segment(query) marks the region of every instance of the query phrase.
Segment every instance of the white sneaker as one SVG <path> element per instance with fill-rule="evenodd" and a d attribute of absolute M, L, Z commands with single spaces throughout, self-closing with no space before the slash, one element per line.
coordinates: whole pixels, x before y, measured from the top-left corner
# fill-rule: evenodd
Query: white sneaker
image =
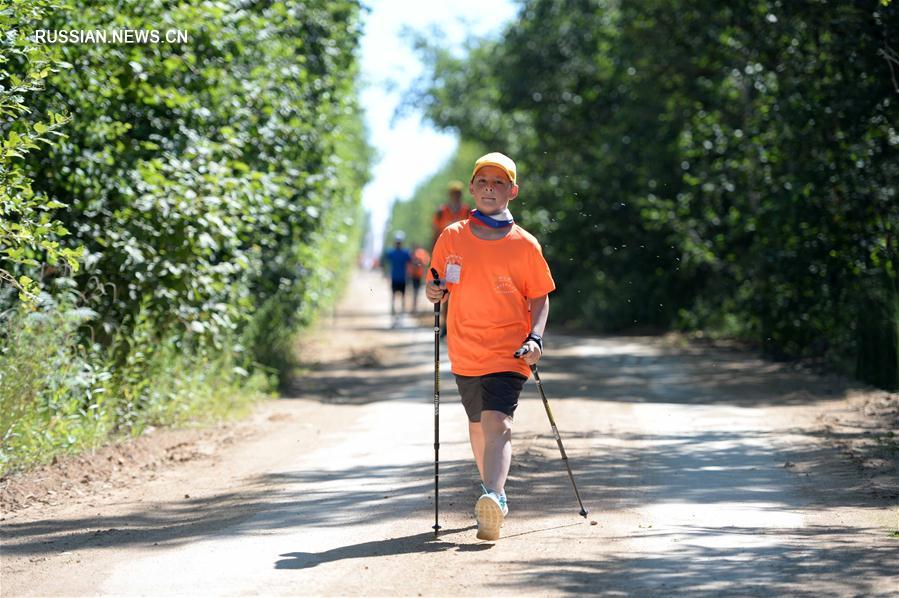
<path fill-rule="evenodd" d="M 500 504 L 504 517 L 507 517 L 509 512 L 508 505 L 505 493 L 498 495 Z M 485 485 L 481 482 L 480 487 L 483 494 L 489 494 L 490 492 Z M 474 510 L 475 517 L 477 517 L 477 507 Z"/>
<path fill-rule="evenodd" d="M 492 492 L 482 495 L 478 500 L 475 507 L 475 511 L 478 525 L 477 538 L 483 540 L 495 540 L 499 539 L 500 533 L 500 529 L 503 523 L 505 514 L 508 510 L 505 506 L 503 498 Z"/>

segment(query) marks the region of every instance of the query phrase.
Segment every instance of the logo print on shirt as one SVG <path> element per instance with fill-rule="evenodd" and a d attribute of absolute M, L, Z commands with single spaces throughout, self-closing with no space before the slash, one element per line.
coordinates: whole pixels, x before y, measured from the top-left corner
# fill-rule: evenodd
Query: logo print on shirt
<path fill-rule="evenodd" d="M 495 291 L 501 294 L 510 294 L 518 292 L 510 276 L 497 276 L 494 281 Z"/>

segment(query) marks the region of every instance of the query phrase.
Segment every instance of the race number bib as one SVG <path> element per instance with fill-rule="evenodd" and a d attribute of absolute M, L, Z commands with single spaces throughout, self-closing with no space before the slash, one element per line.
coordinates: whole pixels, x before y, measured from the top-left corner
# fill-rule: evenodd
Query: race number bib
<path fill-rule="evenodd" d="M 461 272 L 461 265 L 457 264 L 447 264 L 445 271 L 445 276 L 446 282 L 456 284 L 460 282 Z"/>

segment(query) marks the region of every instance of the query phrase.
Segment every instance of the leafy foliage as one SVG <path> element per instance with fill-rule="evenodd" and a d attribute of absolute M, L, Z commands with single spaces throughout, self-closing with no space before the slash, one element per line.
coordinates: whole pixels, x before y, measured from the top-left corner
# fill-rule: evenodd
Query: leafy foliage
<path fill-rule="evenodd" d="M 23 273 L 16 277 L 10 264 L 33 267 L 41 265 L 37 257 L 45 257 L 48 264 L 55 265 L 62 259 L 70 269 L 77 270 L 81 247 L 61 247 L 57 239 L 68 233 L 62 223 L 52 217 L 52 212 L 66 205 L 32 190 L 32 179 L 22 167 L 22 161 L 28 153 L 40 148 L 40 143 L 51 144 L 54 137 L 62 136 L 61 128 L 68 121 L 63 115 L 51 112 L 44 115 L 35 115 L 27 100 L 42 90 L 47 77 L 57 69 L 49 48 L 28 43 L 16 28 L 43 17 L 51 7 L 50 2 L 43 0 L 16 0 L 9 9 L 0 12 L 0 68 L 0 179 L 0 257 L 0 281 L 17 287 L 21 300 L 30 302 L 36 299 L 41 286 L 31 277 Z"/>
<path fill-rule="evenodd" d="M 407 246 L 420 245 L 430 252 L 432 243 L 432 221 L 436 209 L 448 200 L 448 184 L 455 179 L 466 184 L 470 176 L 473 163 L 486 152 L 477 144 L 470 142 L 462 142 L 453 156 L 440 170 L 418 186 L 409 200 L 394 202 L 384 238 L 388 247 L 396 231 L 402 230 L 407 234 Z M 463 192 L 463 201 L 473 208 L 473 202 L 466 192 Z"/>
<path fill-rule="evenodd" d="M 357 0 L 282 2 L 129 0 L 114 3 L 79 0 L 64 8 L 45 0 L 17 0 L 0 12 L 5 28 L 0 64 L 13 87 L 2 81 L 0 108 L 13 119 L 0 125 L 6 139 L 0 158 L 1 269 L 35 295 L 40 285 L 54 296 L 62 289 L 75 297 L 64 302 L 46 299 L 36 313 L 49 320 L 83 307 L 90 314 L 64 337 L 63 352 L 82 347 L 85 362 L 109 375 L 102 386 L 110 394 L 109 428 L 136 431 L 151 422 L 179 420 L 204 383 L 238 390 L 242 379 L 252 392 L 254 371 L 283 378 L 290 372 L 293 334 L 331 300 L 358 248 L 361 190 L 367 179 L 372 157 L 357 100 L 355 53 L 361 33 Z M 37 44 L 30 36 L 35 29 L 97 31 L 130 30 L 187 31 L 188 41 L 136 44 L 114 43 Z M 24 326 L 14 295 L 0 293 L 0 312 L 10 326 Z M 27 395 L 42 402 L 54 378 L 48 370 Z M 11 333 L 0 336 L 0 349 L 15 352 L 24 337 Z M 14 375 L 12 361 L 0 376 Z M 62 259 L 72 268 L 52 267 Z"/>
<path fill-rule="evenodd" d="M 258 4 L 207 2 L 191 5 L 154 1 L 110 4 L 86 2 L 78 12 L 55 11 L 42 22 L 47 29 L 178 28 L 189 32 L 189 43 L 132 45 L 76 44 L 57 46 L 66 69 L 48 78 L 45 92 L 31 104 L 39 112 L 68 111 L 74 116 L 65 136 L 53 150 L 30 156 L 29 171 L 42 173 L 34 188 L 72 206 L 59 217 L 75 242 L 85 246 L 85 268 L 76 280 L 100 316 L 94 331 L 105 344 L 124 336 L 143 318 L 162 332 L 220 346 L 224 337 L 244 328 L 254 309 L 276 295 L 287 301 L 282 326 L 291 331 L 302 321 L 297 308 L 317 298 L 306 290 L 322 272 L 317 252 L 306 250 L 324 237 L 348 233 L 356 224 L 358 199 L 370 159 L 355 99 L 354 50 L 359 37 L 355 2 L 271 3 Z M 121 360 L 126 359 L 127 348 L 115 346 Z M 341 218 L 327 219 L 329 212 L 342 213 Z"/>

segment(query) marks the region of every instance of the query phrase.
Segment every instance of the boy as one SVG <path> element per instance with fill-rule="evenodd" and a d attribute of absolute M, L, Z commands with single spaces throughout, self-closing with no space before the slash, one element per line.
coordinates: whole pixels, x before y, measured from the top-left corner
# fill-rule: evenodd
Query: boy
<path fill-rule="evenodd" d="M 481 478 L 483 493 L 475 505 L 479 539 L 496 540 L 508 509 L 504 487 L 511 462 L 511 427 L 520 392 L 530 373 L 530 365 L 538 362 L 543 352 L 542 337 L 548 316 L 548 293 L 556 288 L 538 241 L 513 221 L 508 205 L 518 194 L 516 165 L 508 156 L 494 152 L 481 157 L 475 163 L 469 187 L 477 207 L 467 219 L 448 226 L 441 234 L 433 250 L 432 267 L 439 273 L 440 285 L 435 284 L 430 274 L 425 294 L 434 304 L 452 295 L 453 308 L 449 314 L 448 352 L 457 384 L 469 421 L 470 443 Z M 523 352 L 522 359 L 514 356 Z"/>

